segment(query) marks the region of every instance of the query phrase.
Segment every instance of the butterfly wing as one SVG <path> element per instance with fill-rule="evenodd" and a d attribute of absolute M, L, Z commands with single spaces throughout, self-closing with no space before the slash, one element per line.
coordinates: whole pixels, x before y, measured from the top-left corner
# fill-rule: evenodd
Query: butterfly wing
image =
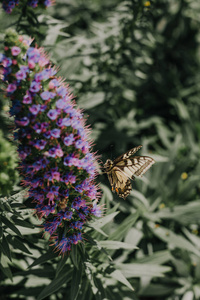
<path fill-rule="evenodd" d="M 127 159 L 131 156 L 135 154 L 142 146 L 142 145 L 135 147 L 123 154 L 118 157 L 114 160 L 114 163 L 116 163 L 122 160 Z"/>
<path fill-rule="evenodd" d="M 115 165 L 116 166 L 124 172 L 129 178 L 133 179 L 135 178 L 134 175 L 138 176 L 142 176 L 155 162 L 151 157 L 145 156 L 135 156 L 135 157 L 122 160 L 117 162 Z M 115 161 L 114 162 L 115 164 Z"/>
<path fill-rule="evenodd" d="M 112 189 L 112 191 L 116 191 L 119 196 L 120 197 L 125 199 L 130 193 L 132 188 L 130 179 L 128 177 L 124 172 L 117 167 L 113 167 L 111 171 L 108 174 L 108 178 L 110 182 Z"/>

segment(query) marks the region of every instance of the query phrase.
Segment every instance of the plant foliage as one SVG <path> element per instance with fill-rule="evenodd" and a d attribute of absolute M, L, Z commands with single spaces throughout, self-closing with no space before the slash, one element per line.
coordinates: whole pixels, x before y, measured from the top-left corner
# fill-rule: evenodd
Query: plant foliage
<path fill-rule="evenodd" d="M 125 202 L 112 193 L 106 176 L 102 174 L 98 177 L 103 193 L 101 202 L 106 208 L 105 217 L 88 224 L 84 238 L 87 242 L 72 248 L 71 254 L 63 257 L 57 257 L 42 238 L 38 228 L 38 222 L 31 214 L 30 210 L 19 208 L 24 202 L 21 192 L 14 198 L 3 199 L 1 207 L 2 225 L 1 246 L 3 250 L 1 254 L 1 285 L 0 292 L 7 300 L 12 297 L 26 299 L 30 296 L 34 299 L 87 299 L 184 300 L 196 300 L 200 298 L 200 202 L 199 198 L 200 184 L 199 142 L 200 138 L 199 72 L 200 68 L 199 52 L 200 46 L 200 2 L 192 0 L 175 1 L 171 0 L 140 1 L 132 0 L 90 1 L 70 0 L 66 2 L 57 0 L 56 5 L 43 14 L 36 14 L 34 20 L 38 22 L 37 28 L 24 15 L 23 22 L 19 22 L 18 31 L 35 37 L 37 42 L 49 52 L 54 63 L 60 66 L 60 74 L 65 77 L 72 87 L 78 103 L 85 111 L 93 130 L 92 136 L 96 144 L 94 148 L 102 157 L 103 162 L 108 158 L 116 157 L 132 147 L 143 144 L 141 154 L 148 154 L 155 159 L 156 163 L 142 179 L 137 179 L 133 184 L 133 190 Z M 16 27 L 18 17 L 16 13 L 13 17 L 16 23 L 8 19 L 4 12 L 0 12 L 2 37 L 5 29 L 10 26 Z M 26 227 L 32 223 L 36 228 Z M 6 130 L 5 122 L 1 129 Z"/>

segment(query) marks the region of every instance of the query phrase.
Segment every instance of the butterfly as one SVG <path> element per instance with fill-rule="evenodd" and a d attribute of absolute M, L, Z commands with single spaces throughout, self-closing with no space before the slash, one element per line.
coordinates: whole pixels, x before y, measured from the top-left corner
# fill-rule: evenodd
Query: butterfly
<path fill-rule="evenodd" d="M 141 145 L 134 148 L 123 154 L 117 158 L 113 161 L 108 159 L 104 165 L 104 172 L 107 173 L 113 192 L 117 191 L 118 196 L 124 199 L 131 193 L 132 187 L 130 179 L 134 180 L 135 176 L 134 175 L 138 176 L 142 176 L 155 162 L 151 157 L 145 156 L 137 156 L 131 157 L 142 147 Z"/>

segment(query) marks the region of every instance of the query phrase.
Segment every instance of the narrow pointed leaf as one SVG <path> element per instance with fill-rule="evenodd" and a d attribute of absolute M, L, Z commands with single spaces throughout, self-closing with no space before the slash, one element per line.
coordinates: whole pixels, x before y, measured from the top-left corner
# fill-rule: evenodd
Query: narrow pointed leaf
<path fill-rule="evenodd" d="M 11 222 L 3 216 L 1 216 L 2 222 L 9 228 L 19 236 L 22 238 L 23 238 L 23 237 L 17 227 Z"/>
<path fill-rule="evenodd" d="M 72 276 L 72 283 L 73 283 L 71 287 L 71 300 L 76 300 L 81 286 L 82 272 L 82 263 L 79 264 L 79 269 L 75 268 L 74 268 Z"/>
<path fill-rule="evenodd" d="M 130 250 L 134 249 L 138 249 L 139 248 L 134 245 L 127 243 L 115 241 L 111 241 L 109 240 L 107 241 L 99 241 L 98 243 L 101 247 L 105 247 L 107 249 L 130 249 Z"/>
<path fill-rule="evenodd" d="M 3 234 L 2 243 L 2 248 L 5 255 L 12 261 L 11 254 L 10 250 L 9 245 L 5 236 Z"/>
<path fill-rule="evenodd" d="M 120 270 L 126 278 L 134 278 L 146 276 L 149 277 L 163 277 L 164 275 L 164 273 L 171 271 L 171 268 L 167 266 L 158 265 L 154 264 L 146 264 L 130 263 L 127 263 L 123 264 L 116 264 L 116 268 Z"/>
<path fill-rule="evenodd" d="M 42 255 L 31 264 L 28 268 L 31 268 L 35 266 L 46 262 L 53 259 L 53 258 L 57 257 L 57 254 L 53 253 L 55 252 L 50 251 Z"/>
<path fill-rule="evenodd" d="M 24 244 L 23 242 L 22 242 L 17 238 L 12 237 L 14 238 L 10 239 L 10 241 L 9 241 L 11 245 L 15 248 L 19 249 L 24 252 L 28 254 L 32 254 Z"/>
<path fill-rule="evenodd" d="M 134 290 L 134 289 L 127 279 L 125 277 L 120 270 L 116 270 L 114 271 L 109 275 L 112 277 L 125 285 L 129 288 L 129 289 Z"/>
<path fill-rule="evenodd" d="M 117 227 L 116 231 L 112 233 L 109 237 L 109 240 L 119 240 L 123 238 L 128 230 L 134 225 L 139 216 L 139 213 L 134 213 L 128 217 Z"/>
<path fill-rule="evenodd" d="M 119 212 L 114 212 L 110 214 L 105 216 L 106 217 L 101 218 L 98 220 L 97 220 L 93 223 L 91 223 L 91 226 L 99 227 L 100 228 L 104 226 L 108 223 L 112 221 L 114 218 Z"/>
<path fill-rule="evenodd" d="M 68 270 L 70 271 L 66 272 L 60 276 L 59 276 L 52 280 L 52 281 L 49 285 L 45 287 L 39 295 L 37 299 L 37 300 L 41 300 L 57 291 L 58 290 L 60 290 L 63 285 L 67 283 L 70 279 L 71 278 L 71 274 L 72 270 Z"/>

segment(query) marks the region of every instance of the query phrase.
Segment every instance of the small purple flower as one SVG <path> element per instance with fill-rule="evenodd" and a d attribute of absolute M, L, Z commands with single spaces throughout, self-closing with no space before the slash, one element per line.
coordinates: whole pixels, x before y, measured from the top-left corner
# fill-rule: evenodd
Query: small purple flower
<path fill-rule="evenodd" d="M 38 122 L 33 125 L 33 129 L 34 129 L 36 133 L 40 134 L 41 133 L 43 128 L 42 129 L 42 124 Z"/>
<path fill-rule="evenodd" d="M 55 109 L 50 109 L 48 113 L 47 112 L 47 116 L 50 117 L 48 118 L 52 120 L 56 120 L 59 114 L 57 110 Z"/>
<path fill-rule="evenodd" d="M 62 220 L 59 220 L 59 218 L 55 218 L 53 221 L 49 222 L 47 222 L 43 225 L 46 232 L 47 232 L 51 235 L 55 232 L 57 228 L 60 224 Z"/>
<path fill-rule="evenodd" d="M 28 3 L 28 5 L 34 8 L 36 8 L 38 4 L 38 0 L 29 0 Z"/>
<path fill-rule="evenodd" d="M 56 147 L 51 147 L 53 148 L 50 148 L 48 152 L 48 156 L 55 158 L 56 156 Z"/>
<path fill-rule="evenodd" d="M 79 141 L 78 139 L 75 143 L 75 147 L 78 149 L 81 149 L 84 145 L 85 142 L 79 139 Z"/>
<path fill-rule="evenodd" d="M 35 148 L 40 149 L 38 150 L 43 150 L 45 147 L 47 143 L 47 141 L 43 140 L 37 140 L 34 144 Z"/>
<path fill-rule="evenodd" d="M 11 52 L 13 56 L 17 56 L 21 51 L 21 49 L 19 47 L 15 46 L 14 45 L 11 49 Z"/>
<path fill-rule="evenodd" d="M 32 98 L 29 92 L 28 91 L 24 97 L 23 96 L 23 101 L 21 101 L 25 104 L 31 104 L 32 102 Z"/>
<path fill-rule="evenodd" d="M 56 156 L 59 157 L 63 157 L 64 154 L 60 146 L 61 145 L 57 146 L 56 151 Z"/>
<path fill-rule="evenodd" d="M 2 62 L 5 57 L 6 56 L 2 53 L 0 53 L 0 62 Z"/>
<path fill-rule="evenodd" d="M 30 122 L 28 118 L 26 117 L 24 117 L 18 120 L 15 120 L 15 123 L 19 126 L 27 126 L 29 123 Z"/>
<path fill-rule="evenodd" d="M 17 88 L 16 84 L 9 84 L 6 90 L 8 93 L 13 93 Z"/>
<path fill-rule="evenodd" d="M 47 105 L 41 105 L 40 108 L 41 113 L 42 112 L 46 111 L 47 107 Z"/>
<path fill-rule="evenodd" d="M 33 81 L 31 82 L 30 91 L 33 93 L 35 93 L 39 91 L 41 87 L 40 83 L 36 82 L 37 81 Z"/>
<path fill-rule="evenodd" d="M 39 49 L 31 47 L 29 47 L 28 51 L 27 49 L 27 54 L 28 58 L 36 63 L 38 63 L 38 62 L 40 58 L 40 54 L 41 56 Z"/>
<path fill-rule="evenodd" d="M 15 74 L 15 75 L 18 80 L 22 80 L 26 78 L 26 73 L 20 70 Z"/>
<path fill-rule="evenodd" d="M 25 73 L 29 73 L 29 69 L 28 66 L 23 66 L 25 65 L 21 66 L 20 65 L 20 70 Z"/>
<path fill-rule="evenodd" d="M 62 121 L 62 126 L 68 127 L 71 126 L 71 119 L 69 118 L 63 118 Z"/>
<path fill-rule="evenodd" d="M 42 92 L 40 95 L 43 100 L 48 100 L 50 97 L 50 92 L 48 91 L 44 91 L 46 92 Z"/>
<path fill-rule="evenodd" d="M 56 128 L 54 129 L 52 129 L 51 132 L 51 136 L 55 138 L 59 138 L 61 133 L 61 130 Z"/>
<path fill-rule="evenodd" d="M 52 169 L 50 173 L 51 173 L 51 178 L 52 182 L 53 180 L 60 181 L 60 172 L 57 171 L 57 169 Z"/>
<path fill-rule="evenodd" d="M 59 81 L 56 79 L 54 79 L 49 82 L 49 86 L 51 89 L 55 87 L 59 86 Z"/>
<path fill-rule="evenodd" d="M 95 202 L 93 205 L 92 211 L 91 209 L 91 213 L 97 217 L 102 217 L 102 213 L 100 205 L 99 207 Z"/>
<path fill-rule="evenodd" d="M 56 107 L 60 109 L 64 109 L 67 105 L 67 101 L 66 103 L 65 99 L 60 99 L 56 101 Z"/>
<path fill-rule="evenodd" d="M 81 233 L 76 233 L 78 234 L 74 234 L 71 238 L 73 244 L 78 244 L 78 242 L 82 240 L 82 236 Z"/>
<path fill-rule="evenodd" d="M 51 131 L 49 130 L 45 132 L 44 131 L 43 135 L 45 138 L 50 139 L 51 137 Z"/>
<path fill-rule="evenodd" d="M 62 97 L 63 97 L 68 94 L 68 90 L 65 88 L 67 87 L 61 86 L 57 88 L 57 94 Z"/>
<path fill-rule="evenodd" d="M 64 214 L 64 218 L 63 219 L 71 220 L 73 213 L 72 211 L 66 211 Z"/>
<path fill-rule="evenodd" d="M 7 57 L 4 57 L 3 61 L 2 62 L 3 67 L 6 67 L 4 68 L 11 66 L 12 64 L 12 59 Z"/>
<path fill-rule="evenodd" d="M 40 104 L 37 105 L 36 104 L 32 105 L 30 108 L 29 106 L 29 110 L 33 115 L 37 115 L 39 113 L 40 109 Z"/>
<path fill-rule="evenodd" d="M 75 135 L 72 134 L 68 135 L 68 136 L 64 138 L 64 144 L 67 146 L 69 146 L 73 144 L 74 140 L 74 136 Z"/>
<path fill-rule="evenodd" d="M 70 225 L 71 228 L 76 229 L 82 229 L 84 223 L 79 221 L 75 221 L 77 222 L 72 222 Z"/>

